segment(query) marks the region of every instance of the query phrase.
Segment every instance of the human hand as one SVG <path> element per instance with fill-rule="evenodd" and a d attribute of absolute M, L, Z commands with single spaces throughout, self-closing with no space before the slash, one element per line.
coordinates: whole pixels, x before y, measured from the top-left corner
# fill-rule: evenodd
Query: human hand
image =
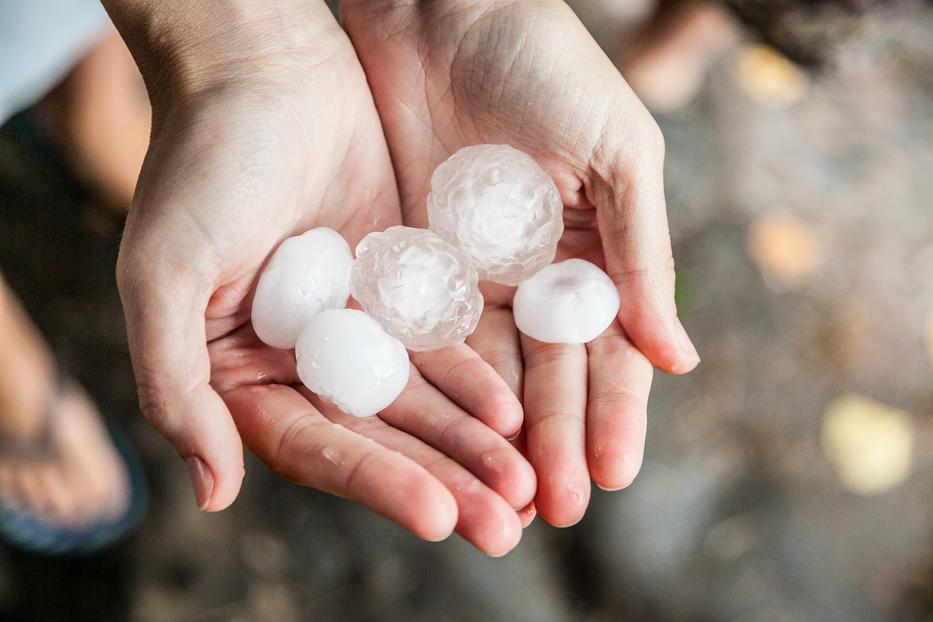
<path fill-rule="evenodd" d="M 406 223 L 426 226 L 425 201 L 434 167 L 462 146 L 484 143 L 507 143 L 532 155 L 554 177 L 565 206 L 565 232 L 558 249 L 558 259 L 581 257 L 604 267 L 619 287 L 622 302 L 617 323 L 588 345 L 545 344 L 517 334 L 510 309 L 514 289 L 487 284 L 484 293 L 488 304 L 479 328 L 467 343 L 496 368 L 524 403 L 526 451 L 538 476 L 537 511 L 554 525 L 570 525 L 582 518 L 590 495 L 589 477 L 605 489 L 623 488 L 635 477 L 643 459 L 647 402 L 654 366 L 673 373 L 688 373 L 700 360 L 677 316 L 673 297 L 675 275 L 666 218 L 663 184 L 664 141 L 656 123 L 570 10 L 560 1 L 517 2 L 513 0 L 345 0 L 342 7 L 345 24 L 369 79 L 395 165 Z"/>
<path fill-rule="evenodd" d="M 242 443 L 290 480 L 355 500 L 429 540 L 444 539 L 453 529 L 489 555 L 507 553 L 522 535 L 517 510 L 532 501 L 535 474 L 520 453 L 481 419 L 514 432 L 521 422 L 521 406 L 498 375 L 465 345 L 420 356 L 423 374 L 414 369 L 407 390 L 379 418 L 355 419 L 326 406 L 299 385 L 293 353 L 264 346 L 257 338 L 249 322 L 252 290 L 263 263 L 281 240 L 318 226 L 333 227 L 354 245 L 364 234 L 399 222 L 400 215 L 395 180 L 381 128 L 363 72 L 348 40 L 323 4 L 283 0 L 255 3 L 250 0 L 190 5 L 179 0 L 111 0 L 108 7 L 143 71 L 153 104 L 153 137 L 127 224 L 118 264 L 118 281 L 126 313 L 128 336 L 143 412 L 188 463 L 200 507 L 211 512 L 227 507 L 238 493 L 243 475 Z M 455 370 L 472 370 L 469 383 Z"/>

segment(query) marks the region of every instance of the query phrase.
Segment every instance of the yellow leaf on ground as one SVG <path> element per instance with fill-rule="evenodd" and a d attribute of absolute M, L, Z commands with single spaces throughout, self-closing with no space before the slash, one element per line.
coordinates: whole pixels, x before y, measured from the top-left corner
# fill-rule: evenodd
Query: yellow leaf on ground
<path fill-rule="evenodd" d="M 736 78 L 739 85 L 754 101 L 762 105 L 780 108 L 788 106 L 800 100 L 807 92 L 809 85 L 807 75 L 795 64 L 775 49 L 768 46 L 757 44 L 744 45 L 738 54 L 736 68 Z"/>
<path fill-rule="evenodd" d="M 821 262 L 822 246 L 819 239 L 810 228 L 789 213 L 769 213 L 758 217 L 750 228 L 748 239 L 748 249 L 751 256 L 767 280 L 783 287 L 792 287 L 798 285 L 815 271 Z"/>
<path fill-rule="evenodd" d="M 851 492 L 865 496 L 881 493 L 903 482 L 910 475 L 914 442 L 914 430 L 912 418 L 908 413 L 858 395 L 848 394 L 840 397 L 830 404 L 824 415 L 822 430 L 822 447 L 824 454 L 832 465 L 842 485 Z"/>

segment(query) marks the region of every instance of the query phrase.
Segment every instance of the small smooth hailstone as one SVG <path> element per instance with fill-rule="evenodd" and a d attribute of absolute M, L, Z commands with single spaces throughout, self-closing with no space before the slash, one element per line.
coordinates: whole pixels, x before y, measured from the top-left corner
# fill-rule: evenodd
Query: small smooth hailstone
<path fill-rule="evenodd" d="M 378 322 L 362 311 L 350 309 L 324 311 L 310 321 L 297 340 L 296 355 L 298 376 L 307 387 L 323 399 L 332 403 L 348 414 L 359 417 L 371 416 L 388 407 L 398 396 L 407 384 L 410 365 L 407 352 L 400 342 L 386 333 Z"/>
<path fill-rule="evenodd" d="M 431 231 L 396 225 L 383 232 L 370 233 L 357 246 L 351 279 L 351 293 L 369 314 L 380 322 L 387 332 L 412 350 L 428 350 L 459 344 L 475 330 L 483 310 L 483 298 L 479 290 L 477 271 L 464 254 Z"/>
<path fill-rule="evenodd" d="M 619 309 L 620 301 L 616 286 L 604 271 L 592 263 L 579 259 L 569 259 L 549 266 L 518 286 L 513 303 L 514 320 L 519 330 L 528 336 L 543 342 L 577 344 L 587 343 L 600 335 L 615 319 Z"/>
<path fill-rule="evenodd" d="M 279 245 L 259 279 L 252 307 L 252 324 L 257 335 L 265 344 L 282 349 L 290 349 L 294 347 L 300 333 L 310 320 L 323 311 L 345 307 L 349 296 L 350 273 L 353 260 L 349 246 L 340 234 L 330 228 L 315 228 L 301 235 L 286 239 Z"/>
<path fill-rule="evenodd" d="M 477 145 L 460 149 L 434 171 L 427 203 L 431 230 L 467 254 L 477 266 L 482 279 L 513 285 L 527 279 L 553 261 L 557 244 L 563 232 L 563 207 L 559 193 L 552 179 L 530 156 L 507 145 Z"/>

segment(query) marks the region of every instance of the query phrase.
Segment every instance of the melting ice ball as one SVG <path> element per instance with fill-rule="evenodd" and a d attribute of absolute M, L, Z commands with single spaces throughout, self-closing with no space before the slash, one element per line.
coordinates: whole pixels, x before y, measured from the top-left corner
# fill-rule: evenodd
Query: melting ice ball
<path fill-rule="evenodd" d="M 310 320 L 323 311 L 345 307 L 349 296 L 349 284 L 352 256 L 349 245 L 336 231 L 328 228 L 315 228 L 301 235 L 289 238 L 282 242 L 273 255 L 260 277 L 252 306 L 252 324 L 257 335 L 265 344 L 278 348 L 289 349 L 294 347 L 300 333 Z"/>
<path fill-rule="evenodd" d="M 296 345 L 297 375 L 307 387 L 323 399 L 334 404 L 347 414 L 359 417 L 371 416 L 388 407 L 404 389 L 409 377 L 409 358 L 404 346 L 399 341 L 387 334 L 375 320 L 362 311 L 350 309 L 326 311 L 314 317 L 301 333 Z"/>
<path fill-rule="evenodd" d="M 483 299 L 478 287 L 478 272 L 462 252 L 428 230 L 395 225 L 383 232 L 370 233 L 357 246 L 351 279 L 351 293 L 369 314 L 379 321 L 388 333 L 398 339 L 408 348 L 414 350 L 427 350 L 459 344 L 475 330 L 483 310 Z"/>
<path fill-rule="evenodd" d="M 553 260 L 557 244 L 563 231 L 562 202 L 553 180 L 530 156 L 507 145 L 478 145 L 460 149 L 434 171 L 427 203 L 431 230 L 466 253 L 478 267 L 481 278 L 511 285 L 517 284 L 543 268 Z"/>
<path fill-rule="evenodd" d="M 549 266 L 521 284 L 518 288 L 513 303 L 514 318 L 518 329 L 526 335 L 543 342 L 577 344 L 587 343 L 601 334 L 615 319 L 619 309 L 620 301 L 616 286 L 605 272 L 592 263 L 579 259 L 569 259 Z"/>

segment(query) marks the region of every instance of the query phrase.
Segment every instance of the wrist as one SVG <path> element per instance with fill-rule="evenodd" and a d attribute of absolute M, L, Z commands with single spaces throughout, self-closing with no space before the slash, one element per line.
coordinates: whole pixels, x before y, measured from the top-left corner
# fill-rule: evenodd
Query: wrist
<path fill-rule="evenodd" d="M 103 0 L 104 5 L 131 51 L 145 80 L 154 106 L 160 101 L 231 85 L 241 81 L 281 83 L 298 74 L 301 68 L 332 52 L 334 42 L 339 40 L 340 29 L 321 0 L 226 0 L 222 2 L 189 2 L 185 0 Z"/>

